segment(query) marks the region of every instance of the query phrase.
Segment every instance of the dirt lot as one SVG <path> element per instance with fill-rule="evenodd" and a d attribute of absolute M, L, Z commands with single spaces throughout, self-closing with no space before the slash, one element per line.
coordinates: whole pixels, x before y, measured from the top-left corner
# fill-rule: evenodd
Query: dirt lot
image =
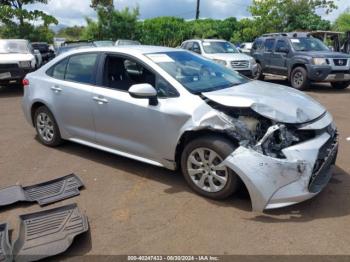
<path fill-rule="evenodd" d="M 198 196 L 191 192 L 180 174 L 172 172 L 75 144 L 68 143 L 58 149 L 51 149 L 43 146 L 36 140 L 34 130 L 25 121 L 20 106 L 22 91 L 12 88 L 0 89 L 0 187 L 17 184 L 28 185 L 66 175 L 73 172 L 79 175 L 86 185 L 80 196 L 49 206 L 54 207 L 76 202 L 88 216 L 91 229 L 89 233 L 78 237 L 71 248 L 61 258 L 74 255 L 143 254 L 326 254 L 350 254 L 350 142 L 345 139 L 350 136 L 350 89 L 343 91 L 332 90 L 326 86 L 316 86 L 308 93 L 327 107 L 335 117 L 340 133 L 340 149 L 336 172 L 328 187 L 317 197 L 309 201 L 287 208 L 271 211 L 258 215 L 252 213 L 248 194 L 242 192 L 239 196 L 223 202 L 211 201 Z M 18 215 L 41 210 L 37 204 L 19 204 L 0 210 L 0 221 L 8 221 L 16 238 L 18 223 Z"/>

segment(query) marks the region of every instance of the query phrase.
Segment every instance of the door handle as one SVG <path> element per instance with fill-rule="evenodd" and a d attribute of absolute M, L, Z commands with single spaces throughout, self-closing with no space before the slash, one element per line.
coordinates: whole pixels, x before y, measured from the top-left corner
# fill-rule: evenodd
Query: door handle
<path fill-rule="evenodd" d="M 62 91 L 62 88 L 61 88 L 57 86 L 52 86 L 51 89 L 52 90 L 56 93 L 58 93 Z"/>
<path fill-rule="evenodd" d="M 93 99 L 95 101 L 99 103 L 97 104 L 104 104 L 108 103 L 108 100 L 106 98 L 98 96 L 94 96 Z"/>

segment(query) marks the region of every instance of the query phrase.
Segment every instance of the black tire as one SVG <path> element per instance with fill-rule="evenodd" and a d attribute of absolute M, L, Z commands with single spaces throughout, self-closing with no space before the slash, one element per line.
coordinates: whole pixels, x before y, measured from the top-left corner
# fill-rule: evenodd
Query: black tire
<path fill-rule="evenodd" d="M 182 153 L 181 158 L 181 166 L 182 172 L 186 181 L 193 190 L 200 195 L 216 200 L 221 200 L 227 198 L 237 191 L 239 187 L 240 180 L 237 174 L 230 169 L 226 167 L 227 173 L 226 183 L 220 191 L 216 192 L 208 192 L 198 187 L 192 179 L 188 171 L 187 164 L 188 159 L 192 152 L 197 149 L 206 148 L 211 150 L 215 152 L 223 160 L 227 158 L 237 147 L 233 145 L 231 141 L 216 135 L 211 135 L 209 136 L 204 136 L 197 139 L 193 140 L 186 145 Z"/>
<path fill-rule="evenodd" d="M 255 76 L 254 77 L 255 80 L 264 80 L 265 77 L 263 73 L 262 67 L 260 63 L 257 63 L 257 72 Z"/>
<path fill-rule="evenodd" d="M 47 146 L 52 147 L 56 147 L 62 144 L 63 142 L 57 123 L 53 115 L 50 111 L 46 106 L 41 106 L 35 111 L 34 116 L 34 125 L 39 139 L 41 143 Z M 43 116 L 44 115 L 48 116 L 47 117 L 48 125 L 51 129 L 50 135 L 51 139 L 45 139 L 45 135 L 39 130 L 42 130 L 38 124 L 39 119 L 38 118 Z"/>
<path fill-rule="evenodd" d="M 292 71 L 290 80 L 291 82 L 292 87 L 298 90 L 306 90 L 309 86 L 310 82 L 308 76 L 307 70 L 303 67 L 297 67 Z"/>
<path fill-rule="evenodd" d="M 331 85 L 334 89 L 345 89 L 350 86 L 350 81 L 345 81 L 343 82 L 332 82 Z"/>

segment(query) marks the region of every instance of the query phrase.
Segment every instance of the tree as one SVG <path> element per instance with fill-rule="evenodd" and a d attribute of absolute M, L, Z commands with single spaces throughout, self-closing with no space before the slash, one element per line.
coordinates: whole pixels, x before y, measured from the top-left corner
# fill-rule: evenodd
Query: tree
<path fill-rule="evenodd" d="M 74 26 L 72 27 L 67 27 L 62 29 L 57 32 L 57 36 L 60 37 L 66 38 L 66 39 L 71 41 L 78 40 L 82 39 L 83 31 L 84 33 L 85 27 L 83 26 Z"/>
<path fill-rule="evenodd" d="M 22 38 L 29 38 L 28 36 L 31 32 L 27 31 L 30 27 L 31 29 L 30 22 L 33 21 L 41 20 L 46 28 L 51 24 L 57 24 L 58 22 L 55 18 L 39 10 L 29 11 L 24 8 L 24 6 L 29 4 L 40 3 L 47 4 L 49 0 L 0 0 L 0 23 L 8 27 L 7 32 L 9 29 L 13 29 L 16 31 L 17 37 Z M 15 30 L 17 25 L 18 22 L 18 30 Z"/>
<path fill-rule="evenodd" d="M 96 8 L 97 14 L 97 22 L 89 18 L 86 18 L 87 25 L 82 34 L 85 39 L 89 39 L 104 40 L 108 39 L 111 40 L 115 40 L 119 38 L 124 38 L 131 39 L 135 38 L 138 18 L 139 14 L 139 8 L 130 9 L 126 8 L 122 10 L 118 10 L 114 8 L 99 6 Z"/>
<path fill-rule="evenodd" d="M 260 26 L 263 27 L 266 32 L 291 31 L 298 30 L 314 30 L 329 29 L 330 23 L 315 13 L 317 10 L 322 9 L 328 14 L 337 8 L 335 1 L 331 0 L 253 0 L 253 2 L 249 9 L 252 15 L 260 22 Z"/>
<path fill-rule="evenodd" d="M 346 11 L 339 15 L 339 17 L 335 20 L 334 27 L 333 25 L 334 30 L 340 31 L 342 32 L 346 32 L 350 31 L 350 9 L 349 7 Z"/>

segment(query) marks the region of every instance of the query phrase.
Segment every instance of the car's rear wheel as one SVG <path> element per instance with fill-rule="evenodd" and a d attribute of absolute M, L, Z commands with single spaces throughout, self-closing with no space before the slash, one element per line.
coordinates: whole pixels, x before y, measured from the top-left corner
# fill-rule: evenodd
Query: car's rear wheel
<path fill-rule="evenodd" d="M 239 183 L 239 177 L 230 169 L 222 164 L 223 162 L 236 148 L 230 141 L 219 136 L 204 136 L 188 143 L 184 148 L 181 159 L 181 164 L 182 172 L 187 182 L 192 189 L 199 194 L 212 199 L 224 199 L 230 196 L 237 190 Z"/>
<path fill-rule="evenodd" d="M 255 80 L 264 80 L 265 77 L 263 73 L 262 67 L 260 63 L 257 63 L 257 71 L 255 76 L 254 77 Z"/>
<path fill-rule="evenodd" d="M 345 89 L 350 86 L 350 81 L 346 81 L 342 82 L 332 82 L 331 84 L 333 88 L 338 89 Z"/>
<path fill-rule="evenodd" d="M 309 87 L 309 83 L 308 74 L 305 68 L 301 67 L 297 67 L 292 71 L 291 78 L 291 84 L 293 88 L 300 90 L 304 90 L 308 88 Z"/>
<path fill-rule="evenodd" d="M 38 137 L 39 137 L 40 142 L 47 146 L 54 147 L 58 146 L 58 145 L 62 144 L 63 140 L 62 140 L 58 126 L 56 121 L 53 115 L 50 111 L 46 106 L 41 106 L 35 111 L 34 118 L 34 122 Z"/>

